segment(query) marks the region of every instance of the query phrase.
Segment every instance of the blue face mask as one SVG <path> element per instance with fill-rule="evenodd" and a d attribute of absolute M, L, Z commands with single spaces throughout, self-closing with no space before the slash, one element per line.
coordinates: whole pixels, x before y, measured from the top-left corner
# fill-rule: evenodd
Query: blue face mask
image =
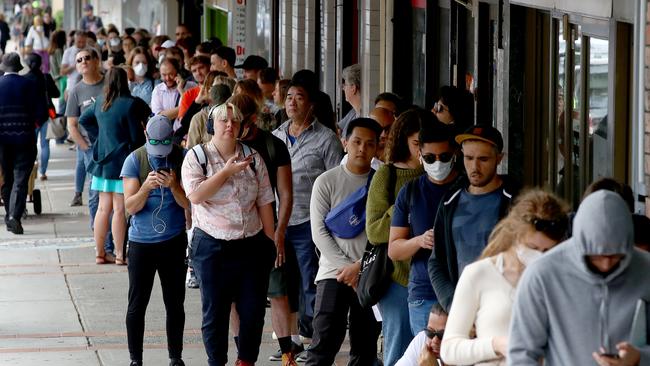
<path fill-rule="evenodd" d="M 103 48 L 105 44 L 106 41 L 103 39 L 99 39 L 98 38 L 97 43 L 101 49 L 102 48 Z"/>

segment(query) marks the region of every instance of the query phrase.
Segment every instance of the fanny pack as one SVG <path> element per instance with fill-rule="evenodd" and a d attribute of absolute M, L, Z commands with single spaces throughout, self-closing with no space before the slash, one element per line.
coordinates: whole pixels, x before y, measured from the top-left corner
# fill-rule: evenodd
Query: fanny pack
<path fill-rule="evenodd" d="M 354 238 L 364 231 L 366 219 L 366 203 L 368 194 L 368 190 L 370 183 L 375 171 L 371 169 L 367 181 L 366 185 L 360 188 L 347 197 L 327 214 L 324 221 L 325 225 L 331 234 L 339 238 L 346 239 Z"/>

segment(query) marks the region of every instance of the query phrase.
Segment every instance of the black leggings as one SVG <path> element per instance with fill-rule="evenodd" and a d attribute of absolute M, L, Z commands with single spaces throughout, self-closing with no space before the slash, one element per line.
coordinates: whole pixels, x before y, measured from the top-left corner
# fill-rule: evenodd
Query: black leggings
<path fill-rule="evenodd" d="M 159 275 L 166 312 L 166 327 L 169 358 L 181 358 L 183 345 L 183 334 L 185 319 L 184 307 L 185 291 L 185 275 L 187 268 L 185 261 L 185 253 L 187 245 L 187 237 L 184 231 L 172 239 L 158 243 L 145 243 L 129 242 L 128 261 L 129 284 L 128 301 L 128 307 L 126 319 L 129 353 L 132 360 L 142 360 L 146 308 L 149 302 L 156 271 Z"/>

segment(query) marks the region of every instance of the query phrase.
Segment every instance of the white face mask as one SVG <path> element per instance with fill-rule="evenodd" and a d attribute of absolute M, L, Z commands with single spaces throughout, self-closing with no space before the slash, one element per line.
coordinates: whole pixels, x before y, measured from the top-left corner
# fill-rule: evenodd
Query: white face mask
<path fill-rule="evenodd" d="M 436 181 L 443 181 L 448 177 L 452 170 L 454 161 L 455 161 L 455 157 L 448 162 L 444 163 L 438 160 L 431 164 L 426 163 L 421 157 L 421 161 L 423 165 L 425 170 L 429 177 Z"/>
<path fill-rule="evenodd" d="M 135 65 L 133 69 L 136 76 L 141 77 L 145 76 L 146 73 L 148 69 L 147 70 L 147 65 L 143 63 L 137 63 L 139 64 Z"/>
<path fill-rule="evenodd" d="M 519 260 L 523 265 L 527 267 L 542 256 L 543 252 L 531 248 L 524 244 L 518 244 L 516 248 L 516 253 Z"/>
<path fill-rule="evenodd" d="M 114 38 L 110 39 L 109 43 L 111 47 L 116 47 L 120 45 L 120 40 L 117 38 Z"/>

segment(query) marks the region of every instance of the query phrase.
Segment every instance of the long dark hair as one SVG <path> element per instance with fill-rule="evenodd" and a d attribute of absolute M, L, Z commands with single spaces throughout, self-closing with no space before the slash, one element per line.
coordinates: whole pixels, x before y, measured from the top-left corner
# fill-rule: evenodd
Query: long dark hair
<path fill-rule="evenodd" d="M 57 49 L 64 49 L 66 42 L 66 35 L 65 31 L 60 30 L 53 32 L 50 36 L 50 45 L 48 49 L 48 53 L 50 54 L 54 54 Z"/>
<path fill-rule="evenodd" d="M 115 99 L 121 96 L 130 96 L 131 94 L 128 85 L 128 79 L 126 71 L 119 67 L 115 67 L 108 71 L 104 89 L 104 95 L 105 99 L 102 107 L 102 111 L 108 110 L 111 106 Z"/>

